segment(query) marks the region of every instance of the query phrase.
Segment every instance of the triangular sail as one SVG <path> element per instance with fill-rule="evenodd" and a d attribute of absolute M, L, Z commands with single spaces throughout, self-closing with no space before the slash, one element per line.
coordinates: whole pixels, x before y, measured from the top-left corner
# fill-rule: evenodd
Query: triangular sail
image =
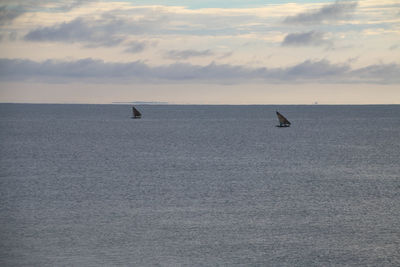
<path fill-rule="evenodd" d="M 140 118 L 141 117 L 141 113 L 134 107 L 132 107 L 133 117 L 136 118 Z"/>
<path fill-rule="evenodd" d="M 283 115 L 278 112 L 276 112 L 278 119 L 280 123 L 280 125 L 285 125 L 289 126 L 291 124 Z"/>

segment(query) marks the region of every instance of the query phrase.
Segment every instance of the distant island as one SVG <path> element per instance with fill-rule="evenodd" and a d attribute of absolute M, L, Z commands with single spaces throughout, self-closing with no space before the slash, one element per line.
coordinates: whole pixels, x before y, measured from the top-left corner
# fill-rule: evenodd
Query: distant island
<path fill-rule="evenodd" d="M 135 101 L 131 102 L 112 102 L 112 104 L 128 104 L 145 105 L 166 105 L 170 103 L 168 102 L 162 102 L 152 101 L 154 102 L 150 101 L 151 102 L 147 101 Z"/>

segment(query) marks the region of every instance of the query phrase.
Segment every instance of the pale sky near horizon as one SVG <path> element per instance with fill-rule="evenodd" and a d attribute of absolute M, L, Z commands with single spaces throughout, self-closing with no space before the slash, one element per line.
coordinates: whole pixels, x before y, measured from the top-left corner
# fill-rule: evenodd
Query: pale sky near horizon
<path fill-rule="evenodd" d="M 311 104 L 315 102 L 322 104 L 400 104 L 400 0 L 332 1 L 322 0 L 318 1 L 204 0 L 136 0 L 104 1 L 88 0 L 84 1 L 64 0 L 0 0 L 0 102 L 47 103 L 102 103 L 142 101 L 151 102 L 166 102 L 178 104 Z"/>

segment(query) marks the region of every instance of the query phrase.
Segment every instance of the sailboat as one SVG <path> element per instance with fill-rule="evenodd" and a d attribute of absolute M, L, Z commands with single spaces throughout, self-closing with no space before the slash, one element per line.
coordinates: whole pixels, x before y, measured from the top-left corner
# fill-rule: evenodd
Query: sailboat
<path fill-rule="evenodd" d="M 277 111 L 276 112 L 279 122 L 279 126 L 278 124 L 277 127 L 290 127 L 291 123 L 281 114 Z"/>
<path fill-rule="evenodd" d="M 133 116 L 130 118 L 135 119 L 140 119 L 141 117 L 141 113 L 134 107 L 132 107 Z"/>

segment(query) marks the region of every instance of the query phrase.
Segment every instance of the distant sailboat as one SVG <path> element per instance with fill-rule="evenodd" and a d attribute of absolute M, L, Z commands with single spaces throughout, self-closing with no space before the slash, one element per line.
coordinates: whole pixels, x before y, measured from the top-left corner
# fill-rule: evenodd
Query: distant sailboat
<path fill-rule="evenodd" d="M 291 123 L 281 114 L 277 111 L 276 112 L 279 122 L 279 126 L 278 124 L 277 127 L 290 127 Z"/>
<path fill-rule="evenodd" d="M 140 119 L 141 117 L 141 113 L 134 107 L 132 107 L 133 116 L 130 118 L 135 119 Z"/>

